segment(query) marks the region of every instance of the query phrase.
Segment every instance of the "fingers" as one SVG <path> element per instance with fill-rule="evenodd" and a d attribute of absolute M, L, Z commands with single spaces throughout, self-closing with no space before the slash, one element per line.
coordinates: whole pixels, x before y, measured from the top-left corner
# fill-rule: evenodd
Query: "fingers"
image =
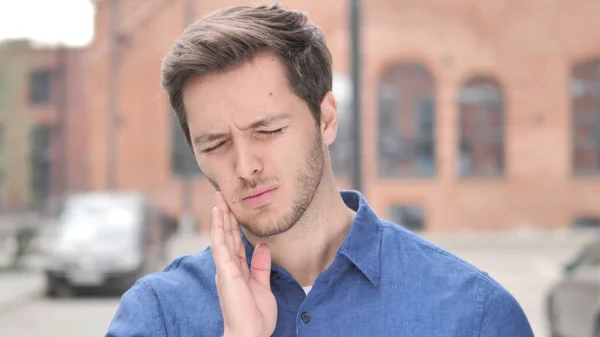
<path fill-rule="evenodd" d="M 271 261 L 271 256 L 270 247 L 265 243 L 261 243 L 256 246 L 253 255 L 251 265 L 251 277 L 270 290 Z"/>
<path fill-rule="evenodd" d="M 229 212 L 230 210 L 221 192 L 216 192 L 217 206 L 218 207 L 224 212 Z"/>
<path fill-rule="evenodd" d="M 235 251 L 234 253 L 239 260 L 242 270 L 243 274 L 245 278 L 249 278 L 249 274 L 248 263 L 246 259 L 245 247 L 244 246 L 241 237 L 241 230 L 239 225 L 234 215 L 230 211 L 230 223 L 232 227 L 232 232 L 234 241 Z"/>
<path fill-rule="evenodd" d="M 241 237 L 240 228 L 238 223 L 237 220 L 231 211 L 229 214 L 230 218 L 230 222 L 232 229 L 232 233 L 234 242 L 235 252 L 236 255 L 241 257 L 243 253 L 244 260 L 245 258 L 245 249 L 244 249 Z"/>
<path fill-rule="evenodd" d="M 230 255 L 234 259 L 237 264 L 238 260 L 237 255 L 235 252 L 235 246 L 233 234 L 233 229 L 231 225 L 231 220 L 230 215 L 228 211 L 224 211 L 223 214 L 223 218 L 225 242 L 226 245 Z"/>
<path fill-rule="evenodd" d="M 240 227 L 235 217 L 229 208 L 223 196 L 220 192 L 216 192 L 217 206 L 223 213 L 224 218 L 223 221 L 224 237 L 225 245 L 227 248 L 231 257 L 240 268 L 244 278 L 249 278 L 250 274 L 246 257 L 245 249 L 241 238 Z"/>
<path fill-rule="evenodd" d="M 217 270 L 217 274 L 223 269 L 226 264 L 230 262 L 232 258 L 228 248 L 227 248 L 225 240 L 224 224 L 223 219 L 223 212 L 219 208 L 215 207 L 212 212 L 211 244 L 211 249 Z"/>

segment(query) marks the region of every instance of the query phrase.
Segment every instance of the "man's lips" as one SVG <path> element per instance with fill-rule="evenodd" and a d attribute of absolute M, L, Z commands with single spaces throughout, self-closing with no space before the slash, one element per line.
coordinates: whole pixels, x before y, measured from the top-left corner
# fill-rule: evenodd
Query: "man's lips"
<path fill-rule="evenodd" d="M 245 200 L 261 196 L 262 195 L 272 191 L 276 189 L 276 187 L 269 187 L 267 188 L 261 188 L 252 190 L 244 194 L 243 200 Z"/>
<path fill-rule="evenodd" d="M 262 207 L 272 203 L 275 199 L 275 196 L 277 191 L 277 187 L 269 187 L 267 188 L 261 188 L 252 190 L 247 192 L 242 200 L 246 205 L 253 207 Z"/>

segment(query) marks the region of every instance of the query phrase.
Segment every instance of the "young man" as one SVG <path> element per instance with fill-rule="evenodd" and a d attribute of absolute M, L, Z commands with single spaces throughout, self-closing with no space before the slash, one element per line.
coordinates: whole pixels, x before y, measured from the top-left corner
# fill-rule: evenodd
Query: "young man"
<path fill-rule="evenodd" d="M 198 164 L 217 191 L 218 206 L 213 211 L 211 248 L 196 254 L 178 258 L 162 272 L 146 276 L 125 293 L 107 334 L 114 337 L 143 336 L 436 336 L 493 336 L 528 337 L 534 335 L 521 308 L 507 291 L 482 271 L 397 225 L 379 219 L 359 193 L 352 191 L 338 192 L 327 148 L 336 138 L 338 112 L 332 89 L 331 57 L 320 29 L 308 23 L 306 14 L 274 5 L 244 6 L 221 10 L 191 25 L 182 35 L 164 60 L 162 83 L 196 157 Z"/>

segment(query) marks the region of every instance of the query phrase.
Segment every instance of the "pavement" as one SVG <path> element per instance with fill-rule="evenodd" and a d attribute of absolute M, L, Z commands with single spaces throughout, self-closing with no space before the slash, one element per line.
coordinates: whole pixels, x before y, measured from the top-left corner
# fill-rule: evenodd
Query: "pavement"
<path fill-rule="evenodd" d="M 44 291 L 44 280 L 40 272 L 34 271 L 0 271 L 0 314 L 13 309 L 21 304 L 26 303 L 42 295 Z"/>

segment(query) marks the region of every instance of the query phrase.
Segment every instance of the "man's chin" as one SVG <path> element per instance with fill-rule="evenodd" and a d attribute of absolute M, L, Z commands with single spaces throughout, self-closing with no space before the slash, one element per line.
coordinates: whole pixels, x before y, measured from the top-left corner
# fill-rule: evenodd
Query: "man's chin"
<path fill-rule="evenodd" d="M 291 228 L 291 226 L 285 226 L 277 221 L 272 220 L 270 221 L 264 221 L 256 222 L 254 221 L 248 222 L 242 225 L 245 233 L 260 238 L 266 238 L 278 235 L 285 232 Z"/>

